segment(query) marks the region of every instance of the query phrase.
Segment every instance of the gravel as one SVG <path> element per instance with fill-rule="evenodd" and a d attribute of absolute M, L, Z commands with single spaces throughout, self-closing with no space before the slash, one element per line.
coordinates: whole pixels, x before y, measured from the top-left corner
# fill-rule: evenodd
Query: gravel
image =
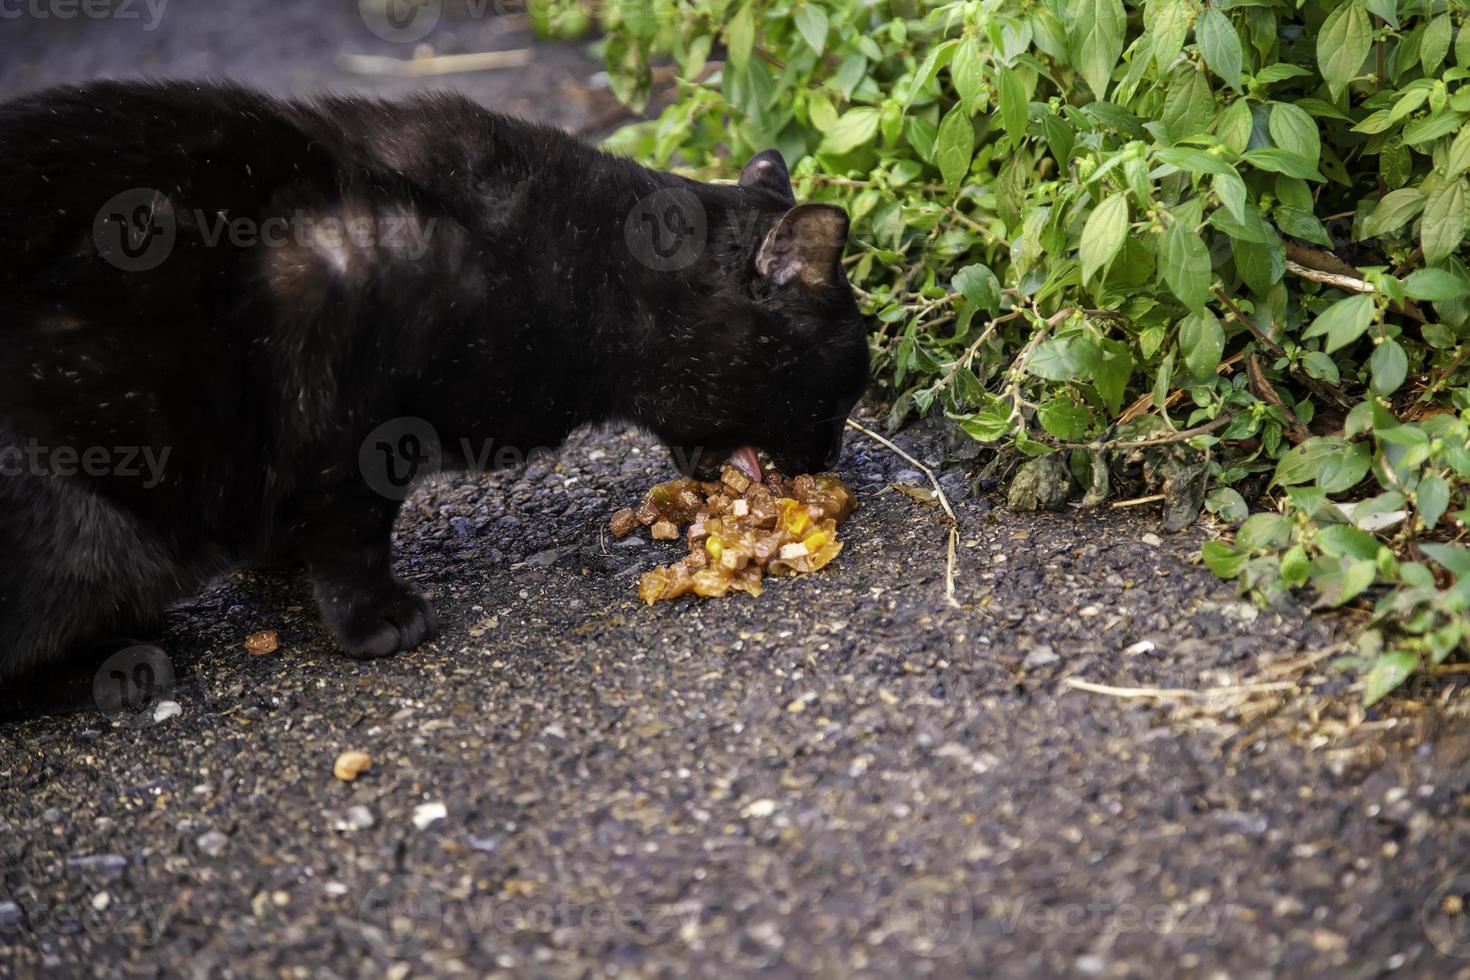
<path fill-rule="evenodd" d="M 1069 688 L 1068 677 L 1109 685 L 1201 688 L 1236 681 L 1333 641 L 1333 622 L 1249 608 L 1193 561 L 1203 530 L 1144 542 L 1155 530 L 1146 509 L 1015 515 L 987 496 L 960 501 L 958 609 L 943 601 L 943 530 L 933 510 L 886 488 L 903 467 L 887 452 L 855 438 L 839 467 L 863 503 L 843 531 L 848 547 L 827 571 L 771 584 L 762 597 L 643 606 L 635 597 L 637 572 L 668 559 L 678 544 L 613 543 L 604 520 L 670 471 L 663 451 L 635 432 L 579 435 L 558 459 L 484 477 L 444 477 L 412 496 L 397 532 L 401 573 L 431 595 L 444 622 L 441 638 L 406 657 L 364 664 L 337 656 L 313 613 L 307 584 L 292 570 L 237 574 L 172 616 L 165 642 L 183 712 L 161 727 L 93 709 L 88 676 L 0 725 L 0 963 L 18 975 L 140 973 L 355 976 L 366 973 L 589 975 L 988 975 L 1457 976 L 1470 968 L 1452 899 L 1470 851 L 1470 734 L 1451 725 L 1405 741 L 1382 729 L 1325 743 L 1262 734 L 1236 719 L 1178 715 L 1165 700 L 1112 698 Z M 333 777 L 334 760 L 347 747 L 371 753 L 375 765 L 350 784 Z M 248 655 L 243 638 L 276 628 L 282 649 L 268 658 Z M 921 430 L 899 437 L 906 449 L 931 460 L 939 441 Z"/>

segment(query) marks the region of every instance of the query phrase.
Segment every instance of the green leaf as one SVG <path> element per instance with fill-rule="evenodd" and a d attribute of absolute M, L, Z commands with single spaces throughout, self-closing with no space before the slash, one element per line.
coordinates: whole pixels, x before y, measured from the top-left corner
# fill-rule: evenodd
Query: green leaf
<path fill-rule="evenodd" d="M 1126 198 L 1123 194 L 1115 194 L 1106 198 L 1093 209 L 1084 226 L 1081 239 L 1079 254 L 1082 264 L 1082 277 L 1084 282 L 1089 281 L 1095 273 L 1107 266 L 1121 248 L 1127 236 L 1128 224 L 1128 208 Z"/>
<path fill-rule="evenodd" d="M 1226 580 L 1234 579 L 1244 568 L 1249 560 L 1248 553 L 1225 542 L 1214 540 L 1205 543 L 1202 548 L 1202 556 L 1205 563 L 1219 578 Z"/>
<path fill-rule="evenodd" d="M 1299 158 L 1312 167 L 1316 167 L 1320 158 L 1321 148 L 1320 135 L 1315 120 L 1306 112 L 1293 104 L 1278 102 L 1271 107 L 1268 127 L 1271 135 L 1278 147 Z"/>
<path fill-rule="evenodd" d="M 1446 13 L 1437 17 L 1426 26 L 1420 42 L 1420 58 L 1426 75 L 1432 75 L 1436 73 L 1448 53 L 1453 29 L 1450 16 Z"/>
<path fill-rule="evenodd" d="M 1221 204 L 1237 223 L 1244 223 L 1246 219 L 1246 187 L 1239 175 L 1232 170 L 1229 174 L 1218 174 L 1213 178 L 1212 187 Z"/>
<path fill-rule="evenodd" d="M 1397 15 L 1397 0 L 1366 0 L 1366 6 L 1369 11 L 1377 15 L 1390 25 L 1394 30 L 1398 30 L 1399 26 Z"/>
<path fill-rule="evenodd" d="M 744 67 L 748 61 L 753 50 L 755 37 L 755 19 L 752 2 L 747 2 L 739 10 L 726 27 L 725 39 L 726 39 L 727 60 L 731 66 L 738 69 Z"/>
<path fill-rule="evenodd" d="M 1176 296 L 1191 310 L 1198 310 L 1204 307 L 1211 295 L 1212 273 L 1209 253 L 1203 240 L 1194 228 L 1189 208 L 1180 208 L 1176 213 L 1173 221 L 1163 235 L 1160 263 L 1164 279 Z"/>
<path fill-rule="evenodd" d="M 1372 453 L 1365 443 L 1355 443 L 1346 447 L 1345 451 L 1332 452 L 1320 460 L 1317 469 L 1316 482 L 1319 489 L 1328 494 L 1342 493 L 1355 487 L 1364 479 L 1371 465 Z"/>
<path fill-rule="evenodd" d="M 1242 525 L 1237 533 L 1236 540 L 1237 546 L 1250 550 L 1271 550 L 1283 547 L 1290 540 L 1291 523 L 1282 515 L 1273 513 L 1259 513 L 1250 516 Z"/>
<path fill-rule="evenodd" d="M 1448 150 L 1445 167 L 1445 179 L 1452 180 L 1457 178 L 1470 169 L 1470 127 L 1463 127 Z M 1470 34 L 1470 29 L 1464 33 Z"/>
<path fill-rule="evenodd" d="M 1225 523 L 1239 526 L 1249 515 L 1249 508 L 1241 494 L 1231 487 L 1217 487 L 1207 494 L 1205 505 L 1207 509 Z"/>
<path fill-rule="evenodd" d="M 1110 417 L 1116 416 L 1120 409 L 1134 367 L 1132 355 L 1127 342 L 1105 339 L 1100 342 L 1100 355 L 1092 371 L 1093 385 L 1104 402 Z"/>
<path fill-rule="evenodd" d="M 1186 137 L 1204 132 L 1208 127 L 1214 112 L 1214 98 L 1203 73 L 1192 68 L 1186 68 L 1177 73 L 1166 94 L 1161 119 L 1169 139 L 1176 142 Z"/>
<path fill-rule="evenodd" d="M 1392 339 L 1388 339 L 1376 346 L 1370 359 L 1371 385 L 1374 392 L 1381 395 L 1387 395 L 1398 389 L 1402 384 L 1407 374 L 1407 356 L 1402 346 Z"/>
<path fill-rule="evenodd" d="M 1410 298 L 1421 301 L 1438 302 L 1458 299 L 1470 294 L 1470 282 L 1443 269 L 1435 268 L 1423 268 L 1412 273 L 1404 280 L 1405 292 Z"/>
<path fill-rule="evenodd" d="M 1038 377 L 1050 381 L 1067 381 L 1078 377 L 1089 365 L 1095 353 L 1090 344 L 1079 337 L 1074 336 L 1048 339 L 1037 346 L 1025 363 L 1025 370 Z"/>
<path fill-rule="evenodd" d="M 1397 650 L 1381 653 L 1364 679 L 1364 706 L 1371 706 L 1399 687 L 1421 667 L 1420 659 L 1415 653 Z"/>
<path fill-rule="evenodd" d="M 1263 148 L 1247 151 L 1243 157 L 1245 161 L 1261 169 L 1303 179 L 1322 181 L 1327 180 L 1318 170 L 1315 163 L 1286 150 L 1278 148 Z"/>
<path fill-rule="evenodd" d="M 1219 364 L 1224 345 L 1224 331 L 1219 321 L 1213 313 L 1206 308 L 1191 313 L 1181 321 L 1179 342 L 1186 366 L 1197 381 L 1204 381 L 1213 376 Z"/>
<path fill-rule="evenodd" d="M 1431 264 L 1446 258 L 1458 248 L 1464 239 L 1467 221 L 1467 204 L 1464 178 L 1443 182 L 1429 196 L 1426 202 L 1421 227 L 1421 245 L 1423 249 L 1425 262 Z"/>
<path fill-rule="evenodd" d="M 951 78 L 965 108 L 970 112 L 974 111 L 977 101 L 985 90 L 986 79 L 986 64 L 984 54 L 980 41 L 977 37 L 966 37 L 956 50 L 950 66 Z"/>
<path fill-rule="evenodd" d="M 1405 127 L 1402 136 L 1403 142 L 1411 146 L 1419 147 L 1459 130 L 1464 119 L 1464 113 L 1449 111 L 1441 111 L 1417 120 Z"/>
<path fill-rule="evenodd" d="M 840 155 L 872 143 L 877 131 L 880 119 L 880 111 L 874 107 L 860 106 L 848 110 L 825 132 L 819 151 Z"/>
<path fill-rule="evenodd" d="M 821 55 L 824 50 L 829 27 L 828 15 L 821 6 L 810 2 L 804 4 L 795 11 L 794 19 L 797 27 L 803 38 L 816 54 Z"/>
<path fill-rule="evenodd" d="M 1357 339 L 1373 322 L 1375 309 L 1372 296 L 1359 294 L 1342 299 L 1334 303 L 1315 319 L 1312 324 L 1303 334 L 1304 339 L 1324 335 L 1328 338 L 1325 349 L 1329 352 L 1336 350 Z"/>
<path fill-rule="evenodd" d="M 993 315 L 999 312 L 1001 296 L 1001 286 L 994 272 L 985 264 L 971 264 L 960 269 L 952 278 L 952 286 L 961 293 L 972 305 Z"/>
<path fill-rule="evenodd" d="M 912 105 L 939 70 L 953 58 L 960 43 L 958 39 L 952 39 L 942 43 L 930 50 L 916 72 L 908 93 L 907 105 Z M 863 63 L 861 68 L 865 68 L 866 61 L 860 55 L 856 55 Z"/>
<path fill-rule="evenodd" d="M 1122 52 L 1126 26 L 1126 13 L 1121 0 L 1078 0 L 1067 8 L 1071 16 L 1068 34 L 1078 69 L 1097 100 L 1105 99 L 1111 74 Z"/>
<path fill-rule="evenodd" d="M 1470 575 L 1470 548 L 1452 543 L 1425 543 L 1420 545 L 1420 550 L 1426 555 L 1459 579 Z"/>
<path fill-rule="evenodd" d="M 1253 121 L 1248 102 L 1242 99 L 1232 103 L 1220 112 L 1216 128 L 1217 135 L 1224 144 L 1237 154 L 1244 153 L 1248 147 L 1253 128 Z M 1169 125 L 1166 118 L 1165 125 Z"/>
<path fill-rule="evenodd" d="M 939 126 L 934 154 L 944 182 L 952 191 L 958 188 L 968 172 L 974 151 L 974 128 L 969 116 L 963 106 L 956 104 L 944 117 Z"/>
<path fill-rule="evenodd" d="M 1320 70 L 1334 99 L 1338 98 L 1357 74 L 1371 50 L 1373 32 L 1369 17 L 1361 0 L 1350 0 L 1336 6 L 1324 22 L 1317 39 L 1317 56 Z"/>
<path fill-rule="evenodd" d="M 1209 68 L 1236 91 L 1242 91 L 1241 80 L 1243 57 L 1241 42 L 1234 26 L 1226 15 L 1213 4 L 1204 9 L 1196 23 L 1195 32 L 1200 52 Z"/>
<path fill-rule="evenodd" d="M 1334 606 L 1341 606 L 1360 594 L 1371 585 L 1377 576 L 1377 567 L 1374 561 L 1366 559 L 1358 559 L 1349 561 L 1342 574 L 1338 590 L 1330 602 Z"/>
<path fill-rule="evenodd" d="M 1008 406 L 998 403 L 982 411 L 969 415 L 957 415 L 953 417 L 967 434 L 979 441 L 988 443 L 1007 438 L 1011 432 L 1010 412 Z"/>
<path fill-rule="evenodd" d="M 1437 474 L 1431 474 L 1423 477 L 1415 491 L 1415 500 L 1426 529 L 1433 530 L 1445 512 L 1450 502 L 1451 492 L 1448 484 L 1445 479 Z"/>
<path fill-rule="evenodd" d="M 1293 448 L 1280 459 L 1271 481 L 1272 485 L 1293 486 L 1314 481 L 1327 492 L 1340 492 L 1341 485 L 1349 480 L 1360 464 L 1362 469 L 1348 487 L 1359 481 L 1367 469 L 1368 455 L 1365 447 L 1350 444 L 1339 438 L 1312 437 Z M 1361 458 L 1355 457 L 1355 450 L 1361 448 L 1365 450 Z M 1349 460 L 1348 468 L 1344 471 L 1340 460 Z"/>
<path fill-rule="evenodd" d="M 1028 102 L 1017 71 L 1011 70 L 1001 70 L 997 75 L 997 83 L 1001 116 L 1005 130 L 1013 146 L 1019 147 L 1024 139 L 1027 120 Z"/>
<path fill-rule="evenodd" d="M 1307 581 L 1310 571 L 1310 562 L 1303 546 L 1297 545 L 1283 552 L 1280 563 L 1280 574 L 1283 582 L 1292 587 L 1299 587 Z"/>
<path fill-rule="evenodd" d="M 1371 214 L 1364 221 L 1362 227 L 1362 237 L 1367 238 L 1376 237 L 1397 230 L 1413 218 L 1425 208 L 1426 196 L 1416 188 L 1404 188 L 1387 193 L 1378 203 Z"/>
<path fill-rule="evenodd" d="M 1145 8 L 1145 29 L 1153 40 L 1151 53 L 1158 72 L 1163 73 L 1169 71 L 1181 52 L 1188 30 L 1191 7 L 1183 0 L 1149 0 Z"/>
<path fill-rule="evenodd" d="M 1038 408 L 1037 416 L 1043 428 L 1054 437 L 1063 441 L 1074 441 L 1083 439 L 1087 435 L 1092 423 L 1091 414 L 1084 405 L 1080 405 L 1065 396 L 1058 396 L 1043 404 Z"/>

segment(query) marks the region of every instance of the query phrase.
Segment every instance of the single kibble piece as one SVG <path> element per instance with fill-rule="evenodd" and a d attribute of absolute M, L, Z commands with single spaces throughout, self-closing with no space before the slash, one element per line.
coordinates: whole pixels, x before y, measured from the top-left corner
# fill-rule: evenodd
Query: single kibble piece
<path fill-rule="evenodd" d="M 247 652 L 253 655 L 266 655 L 274 652 L 279 649 L 279 640 L 277 630 L 266 630 L 249 635 L 245 640 L 244 645 Z"/>
<path fill-rule="evenodd" d="M 348 750 L 339 755 L 334 765 L 334 774 L 337 779 L 346 782 L 354 781 L 361 774 L 369 770 L 372 764 L 372 759 L 367 753 L 355 750 Z"/>
<path fill-rule="evenodd" d="M 651 537 L 655 540 L 676 540 L 681 536 L 678 527 L 673 522 L 666 520 L 661 520 L 654 523 L 651 529 Z"/>
<path fill-rule="evenodd" d="M 614 513 L 609 523 L 609 529 L 615 538 L 622 539 L 634 530 L 640 523 L 637 515 L 633 509 L 625 507 Z"/>

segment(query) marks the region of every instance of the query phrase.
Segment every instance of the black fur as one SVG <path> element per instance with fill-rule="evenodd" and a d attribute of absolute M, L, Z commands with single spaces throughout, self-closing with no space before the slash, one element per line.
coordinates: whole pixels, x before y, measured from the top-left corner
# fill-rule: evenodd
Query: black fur
<path fill-rule="evenodd" d="M 756 445 L 794 473 L 830 466 L 869 367 L 863 326 L 839 262 L 847 217 L 832 207 L 794 204 L 784 162 L 771 151 L 752 159 L 739 186 L 701 185 L 605 154 L 555 130 L 499 115 L 450 94 L 395 103 L 341 98 L 286 103 L 231 85 L 106 83 L 43 92 L 0 106 L 0 589 L 0 683 L 53 663 L 81 644 L 154 630 L 164 608 L 233 566 L 291 556 L 305 559 L 324 618 L 349 655 L 374 658 L 414 647 L 435 629 L 429 605 L 391 576 L 389 534 L 400 500 L 367 475 L 378 450 L 427 448 L 409 458 L 450 469 L 494 465 L 558 443 L 576 426 L 623 420 L 643 424 L 668 443 L 685 470 L 705 470 L 740 445 Z M 143 269 L 113 235 L 120 223 L 177 236 L 159 265 Z M 705 232 L 678 268 L 662 268 L 662 252 L 691 233 L 689 209 L 703 212 Z M 405 441 L 392 419 L 425 419 L 438 443 Z M 367 234 L 333 240 L 331 217 L 355 218 Z M 637 211 L 658 190 L 680 207 Z M 138 188 L 95 226 L 103 204 Z M 282 219 L 308 225 L 306 235 L 282 231 Z M 386 436 L 364 450 L 364 439 L 387 422 Z"/>

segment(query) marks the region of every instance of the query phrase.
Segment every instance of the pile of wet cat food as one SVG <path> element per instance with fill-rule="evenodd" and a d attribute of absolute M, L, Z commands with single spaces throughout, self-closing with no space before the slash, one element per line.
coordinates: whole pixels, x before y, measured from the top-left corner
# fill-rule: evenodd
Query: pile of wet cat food
<path fill-rule="evenodd" d="M 717 482 L 683 478 L 654 486 L 637 509 L 625 508 L 611 516 L 610 531 L 621 539 L 641 526 L 649 528 L 653 540 L 687 539 L 689 554 L 678 562 L 643 573 L 638 594 L 648 604 L 689 594 L 704 597 L 724 596 L 733 590 L 759 596 L 764 575 L 813 572 L 827 565 L 843 548 L 835 530 L 858 506 L 852 492 L 833 475 L 803 475 L 788 479 L 773 471 L 759 480 L 733 466 L 726 466 Z"/>

